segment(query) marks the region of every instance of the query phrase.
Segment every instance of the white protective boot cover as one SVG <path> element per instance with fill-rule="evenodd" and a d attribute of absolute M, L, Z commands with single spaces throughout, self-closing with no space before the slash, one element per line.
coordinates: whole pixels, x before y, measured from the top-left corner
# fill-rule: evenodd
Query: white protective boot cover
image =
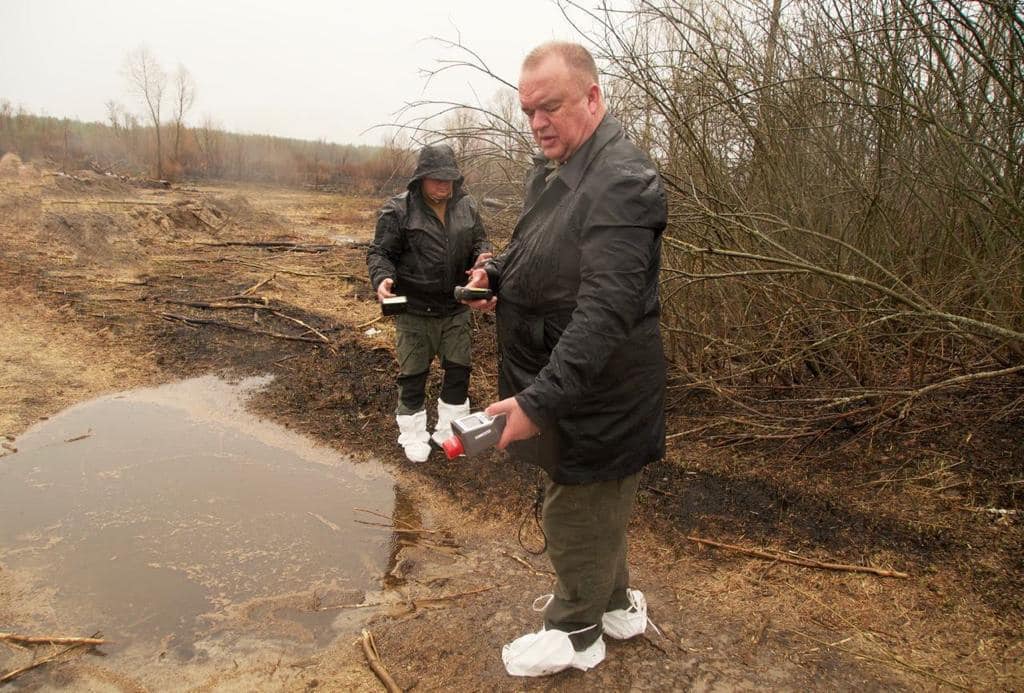
<path fill-rule="evenodd" d="M 462 404 L 449 404 L 440 399 L 437 400 L 438 408 L 438 420 L 433 434 L 432 439 L 438 446 L 442 446 L 445 441 L 453 435 L 451 425 L 452 421 L 467 415 L 470 413 L 470 405 L 468 397 Z"/>
<path fill-rule="evenodd" d="M 502 651 L 502 658 L 507 672 L 513 676 L 535 677 L 544 676 L 562 671 L 571 667 L 585 671 L 594 667 L 605 659 L 606 649 L 603 637 L 600 637 L 585 650 L 575 651 L 569 635 L 581 633 L 596 627 L 592 625 L 576 631 L 568 632 L 543 628 L 535 633 L 528 633 L 503 646 Z M 533 611 L 544 611 L 553 598 L 554 594 L 547 594 L 534 599 Z"/>
<path fill-rule="evenodd" d="M 557 630 L 542 630 L 524 635 L 503 647 L 502 658 L 508 673 L 513 676 L 533 677 L 550 675 L 571 668 L 587 671 L 603 661 L 606 655 L 606 648 L 603 638 L 599 638 L 586 649 L 581 651 L 574 650 L 569 633 Z M 586 628 L 574 633 L 590 629 Z"/>
<path fill-rule="evenodd" d="M 660 635 L 660 631 L 649 619 L 647 613 L 647 605 L 645 597 L 640 590 L 632 589 L 627 589 L 627 597 L 630 603 L 629 607 L 625 609 L 619 609 L 607 612 L 603 615 L 602 624 L 604 633 L 615 639 L 627 639 L 643 634 L 648 624 Z"/>
<path fill-rule="evenodd" d="M 429 444 L 430 436 L 427 430 L 427 419 L 425 409 L 410 415 L 396 415 L 396 420 L 400 432 L 398 443 L 403 446 L 406 456 L 410 461 L 419 463 L 427 461 L 432 449 Z"/>

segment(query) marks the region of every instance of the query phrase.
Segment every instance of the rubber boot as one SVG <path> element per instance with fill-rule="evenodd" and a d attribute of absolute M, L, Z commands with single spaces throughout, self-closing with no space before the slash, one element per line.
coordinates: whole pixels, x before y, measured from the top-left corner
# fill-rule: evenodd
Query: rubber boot
<path fill-rule="evenodd" d="M 430 435 L 427 430 L 427 421 L 425 409 L 410 415 L 396 415 L 396 420 L 400 432 L 398 443 L 403 446 L 407 460 L 418 463 L 425 462 L 429 457 L 431 450 L 429 443 Z"/>
<path fill-rule="evenodd" d="M 470 406 L 468 398 L 461 404 L 449 404 L 440 399 L 437 400 L 438 408 L 438 420 L 431 438 L 438 446 L 442 446 L 445 441 L 453 435 L 451 423 L 455 420 L 470 413 Z"/>

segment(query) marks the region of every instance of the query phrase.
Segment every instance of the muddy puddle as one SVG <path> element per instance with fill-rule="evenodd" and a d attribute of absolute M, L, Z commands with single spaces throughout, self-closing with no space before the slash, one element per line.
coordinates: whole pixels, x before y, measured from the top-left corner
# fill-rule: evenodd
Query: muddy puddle
<path fill-rule="evenodd" d="M 121 655 L 182 662 L 205 659 L 227 650 L 236 656 L 239 642 L 259 650 L 272 640 L 278 650 L 322 646 L 343 630 L 351 630 L 358 610 L 344 608 L 364 601 L 368 592 L 378 591 L 400 543 L 388 527 L 396 509 L 394 480 L 377 464 L 352 462 L 337 451 L 322 447 L 273 423 L 258 420 L 244 410 L 244 398 L 267 381 L 256 377 L 232 385 L 215 377 L 203 377 L 157 388 L 132 391 L 79 404 L 33 427 L 14 442 L 17 452 L 0 458 L 0 567 L 15 578 L 33 620 L 3 625 L 0 630 L 84 636 L 99 632 L 114 643 L 103 648 L 112 660 Z M 409 512 L 407 498 L 397 504 L 399 512 Z"/>

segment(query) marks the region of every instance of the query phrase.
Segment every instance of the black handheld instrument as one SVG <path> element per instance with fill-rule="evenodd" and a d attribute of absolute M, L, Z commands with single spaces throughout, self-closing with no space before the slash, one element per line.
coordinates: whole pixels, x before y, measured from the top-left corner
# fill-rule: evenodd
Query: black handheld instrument
<path fill-rule="evenodd" d="M 459 301 L 488 300 L 493 297 L 493 293 L 490 289 L 470 287 L 461 286 L 454 289 L 454 298 Z"/>

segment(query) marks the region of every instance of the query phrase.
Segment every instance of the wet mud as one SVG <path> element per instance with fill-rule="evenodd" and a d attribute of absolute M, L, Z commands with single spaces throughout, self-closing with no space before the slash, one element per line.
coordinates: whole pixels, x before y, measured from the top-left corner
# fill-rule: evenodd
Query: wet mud
<path fill-rule="evenodd" d="M 553 589 L 547 561 L 526 551 L 540 546 L 528 515 L 540 474 L 498 452 L 451 462 L 436 452 L 424 466 L 407 463 L 394 442 L 393 327 L 380 318 L 365 280 L 364 250 L 376 201 L 271 189 L 103 192 L 142 206 L 90 205 L 99 195 L 84 189 L 50 191 L 1 188 L 0 299 L 13 308 L 0 343 L 0 372 L 14 387 L 0 390 L 0 423 L 19 452 L 0 457 L 0 470 L 32 453 L 33 421 L 100 394 L 216 373 L 235 381 L 272 374 L 245 406 L 263 420 L 246 452 L 195 465 L 163 458 L 164 477 L 123 462 L 57 478 L 26 468 L 15 482 L 22 491 L 67 483 L 67 513 L 80 512 L 74 524 L 43 515 L 0 543 L 0 622 L 38 633 L 52 626 L 63 634 L 123 633 L 118 642 L 27 673 L 16 686 L 34 689 L 379 690 L 356 639 L 363 627 L 373 632 L 383 661 L 402 688 L 421 690 L 809 690 L 1013 689 L 1023 682 L 1021 575 L 1024 534 L 1016 520 L 962 509 L 1020 504 L 1018 423 L 1006 421 L 996 437 L 975 436 L 970 446 L 951 437 L 923 435 L 901 445 L 858 446 L 837 438 L 813 450 L 715 448 L 697 439 L 671 439 L 666 460 L 648 469 L 638 500 L 630 551 L 634 585 L 644 591 L 663 636 L 609 644 L 609 659 L 591 673 L 569 672 L 540 681 L 510 679 L 500 663 L 501 645 L 540 624 L 532 599 Z M 116 565 L 130 557 L 121 546 L 137 551 L 135 579 L 178 598 L 179 610 L 138 622 L 113 595 L 98 609 L 80 592 L 120 578 Z M 688 535 L 844 563 L 890 567 L 911 573 L 908 581 L 813 570 L 697 546 Z M 495 399 L 495 360 L 492 316 L 475 316 L 471 400 L 481 405 Z M 387 501 L 350 501 L 342 476 L 347 460 L 356 470 L 384 468 Z M 326 447 L 328 459 L 262 464 L 248 459 L 263 448 L 284 459 L 312 443 L 265 438 L 271 423 Z M 23 565 L 44 555 L 72 561 L 71 539 L 85 540 L 87 531 L 105 538 L 57 573 L 38 578 Z M 180 515 L 144 509 L 122 490 L 146 486 L 174 496 Z M 53 434 L 53 448 L 108 444 L 108 437 L 84 423 Z M 686 431 L 705 403 L 693 399 L 672 408 L 670 431 Z M 368 538 L 343 556 L 319 544 L 351 530 Z M 107 492 L 92 510 L 74 509 L 85 478 Z M 23 665 L 37 654 L 0 645 L 0 671 Z M 269 240 L 330 247 L 309 252 L 229 244 Z M 205 562 L 191 559 L 181 537 L 189 532 L 208 545 Z M 248 500 L 230 510 L 240 478 Z M 164 546 L 147 537 L 178 531 Z M 268 511 L 263 524 L 241 506 Z M 183 423 L 169 447 L 190 435 Z M 381 513 L 351 515 L 355 504 Z M 277 491 L 312 503 L 286 503 Z M 215 463 L 225 472 L 216 479 L 206 476 Z M 427 401 L 438 393 L 435 373 Z"/>

